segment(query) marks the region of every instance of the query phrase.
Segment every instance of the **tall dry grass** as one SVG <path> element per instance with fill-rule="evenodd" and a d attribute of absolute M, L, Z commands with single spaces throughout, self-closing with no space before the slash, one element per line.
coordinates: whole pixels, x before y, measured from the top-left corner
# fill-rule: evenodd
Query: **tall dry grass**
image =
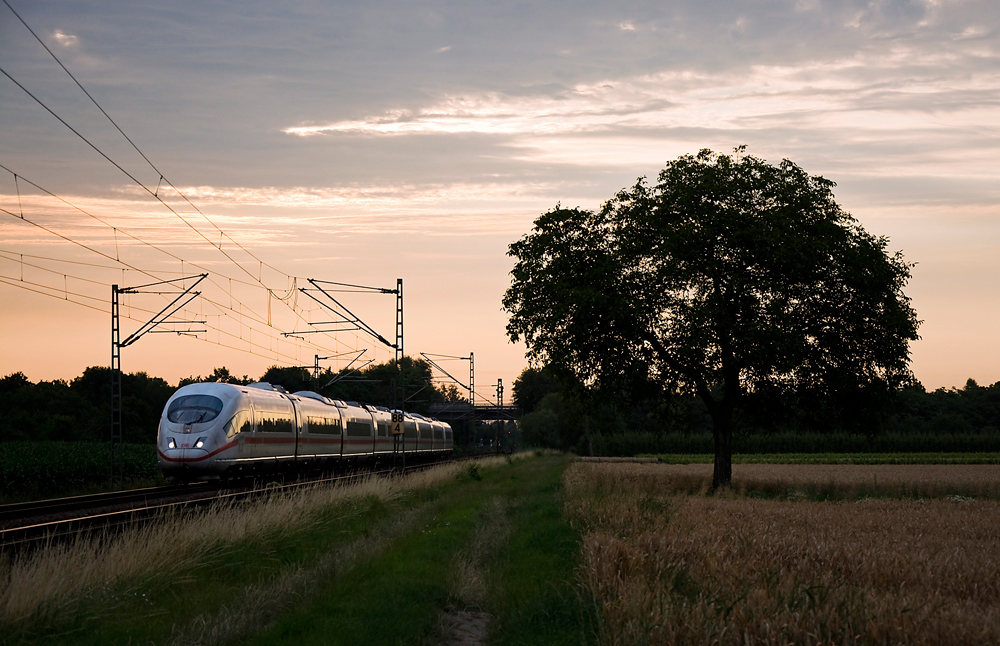
<path fill-rule="evenodd" d="M 719 497 L 689 495 L 694 476 L 664 465 L 576 463 L 566 472 L 567 514 L 584 533 L 580 579 L 599 607 L 600 637 L 603 644 L 959 644 L 1000 643 L 1000 502 L 955 496 L 930 500 L 860 500 L 845 502 L 746 499 L 737 493 Z M 825 473 L 826 480 L 851 489 L 855 473 Z M 944 489 L 963 481 L 963 474 L 950 483 L 936 470 L 924 471 Z M 797 486 L 804 484 L 796 470 L 783 472 Z M 772 471 L 769 482 L 782 480 Z"/>
<path fill-rule="evenodd" d="M 346 486 L 315 486 L 248 503 L 220 504 L 192 513 L 174 513 L 115 534 L 83 536 L 71 542 L 51 543 L 26 554 L 0 556 L 0 624 L 19 622 L 39 613 L 57 612 L 79 596 L 113 588 L 145 576 L 169 577 L 199 562 L 207 550 L 247 540 L 267 532 L 289 532 L 316 521 L 323 512 L 347 501 L 371 497 L 390 501 L 408 491 L 430 487 L 455 477 L 467 465 L 446 464 L 396 479 L 371 478 Z M 502 460 L 494 458 L 480 461 L 484 469 Z"/>

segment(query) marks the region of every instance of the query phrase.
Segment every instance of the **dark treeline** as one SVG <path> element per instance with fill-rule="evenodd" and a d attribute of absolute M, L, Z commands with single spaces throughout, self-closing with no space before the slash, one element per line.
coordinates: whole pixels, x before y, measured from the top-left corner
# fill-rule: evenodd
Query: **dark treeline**
<path fill-rule="evenodd" d="M 857 423 L 866 411 L 859 405 L 854 416 L 837 416 L 810 408 L 808 399 L 785 398 L 782 402 L 762 397 L 749 401 L 738 421 L 733 447 L 740 453 L 811 452 L 1000 451 L 1000 382 L 984 387 L 969 379 L 964 387 L 927 391 L 917 382 L 900 390 L 890 408 L 870 416 L 868 426 Z M 594 393 L 570 378 L 547 368 L 525 370 L 513 384 L 514 403 L 522 412 L 519 429 L 526 445 L 578 451 L 583 454 L 623 455 L 647 452 L 712 453 L 711 421 L 698 399 L 651 390 L 648 383 L 636 384 L 623 393 Z M 233 375 L 226 367 L 216 368 L 211 375 L 183 378 L 177 386 L 143 372 L 123 374 L 123 422 L 126 442 L 153 442 L 164 404 L 178 386 L 204 381 L 243 384 L 264 380 L 290 391 L 313 390 L 333 398 L 394 406 L 393 384 L 404 383 L 407 410 L 426 414 L 433 403 L 465 400 L 454 385 L 432 386 L 429 364 L 406 357 L 398 370 L 392 362 L 339 373 L 326 369 L 315 377 L 309 369 L 272 367 L 258 380 Z M 19 372 L 0 378 L 0 440 L 107 441 L 110 430 L 111 375 L 108 367 L 89 367 L 76 379 L 32 382 Z"/>
<path fill-rule="evenodd" d="M 143 372 L 122 374 L 122 410 L 125 441 L 131 443 L 153 442 L 165 403 L 178 387 L 197 382 L 219 382 L 239 384 L 264 381 L 283 387 L 287 391 L 313 390 L 333 398 L 390 406 L 399 406 L 393 395 L 393 385 L 403 383 L 407 410 L 425 414 L 432 403 L 463 400 L 455 386 L 438 387 L 431 383 L 431 368 L 426 362 L 405 357 L 398 368 L 392 363 L 375 364 L 358 371 L 331 372 L 328 368 L 314 379 L 311 371 L 300 368 L 271 367 L 257 380 L 234 375 L 225 367 L 217 368 L 207 377 L 193 376 L 181 379 L 177 386 Z M 82 375 L 68 382 L 64 380 L 32 382 L 20 371 L 0 378 L 0 441 L 107 441 L 110 434 L 111 371 L 109 367 L 87 367 Z"/>
<path fill-rule="evenodd" d="M 25 440 L 86 441 L 108 439 L 110 434 L 111 372 L 110 367 L 87 367 L 82 375 L 69 382 L 63 380 L 30 382 L 23 373 L 17 372 L 0 379 L 0 441 Z M 163 406 L 175 388 L 161 378 L 151 377 L 145 372 L 122 374 L 122 417 L 125 441 L 131 443 L 153 441 Z"/>
<path fill-rule="evenodd" d="M 867 402 L 860 399 L 844 411 L 832 411 L 811 400 L 809 393 L 779 397 L 764 394 L 749 397 L 736 421 L 733 450 L 739 453 L 1000 451 L 1000 382 L 983 387 L 970 378 L 963 388 L 928 390 L 915 382 L 897 392 L 891 401 Z M 659 391 L 642 379 L 613 393 L 590 390 L 569 376 L 548 368 L 525 370 L 513 384 L 514 403 L 522 411 L 519 427 L 525 444 L 599 455 L 633 455 L 637 453 L 713 453 L 711 422 L 703 404 L 694 397 Z"/>

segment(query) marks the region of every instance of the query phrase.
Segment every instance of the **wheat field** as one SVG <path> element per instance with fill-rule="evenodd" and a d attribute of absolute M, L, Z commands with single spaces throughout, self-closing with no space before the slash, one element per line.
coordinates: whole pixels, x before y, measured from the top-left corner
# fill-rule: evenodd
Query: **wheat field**
<path fill-rule="evenodd" d="M 580 581 L 597 606 L 602 644 L 964 644 L 1000 642 L 1000 502 L 993 499 L 1000 488 L 1000 469 L 987 465 L 941 467 L 819 467 L 807 465 L 734 465 L 735 490 L 722 495 L 705 496 L 712 465 L 673 465 L 577 462 L 566 471 L 567 514 L 583 533 Z M 836 500 L 815 501 L 816 495 Z"/>

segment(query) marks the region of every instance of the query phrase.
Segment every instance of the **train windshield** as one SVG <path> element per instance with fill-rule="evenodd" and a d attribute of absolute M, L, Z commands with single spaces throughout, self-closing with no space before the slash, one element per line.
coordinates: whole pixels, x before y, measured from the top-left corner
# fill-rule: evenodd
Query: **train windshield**
<path fill-rule="evenodd" d="M 223 402 L 220 398 L 210 395 L 187 395 L 176 399 L 171 403 L 167 412 L 167 417 L 170 422 L 184 424 L 204 423 L 215 419 L 223 408 Z"/>

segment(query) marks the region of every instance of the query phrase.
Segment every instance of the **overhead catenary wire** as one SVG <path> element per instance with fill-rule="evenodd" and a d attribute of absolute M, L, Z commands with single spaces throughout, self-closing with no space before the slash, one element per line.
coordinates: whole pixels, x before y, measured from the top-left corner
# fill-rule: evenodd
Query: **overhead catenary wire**
<path fill-rule="evenodd" d="M 219 341 L 215 342 L 205 339 L 201 339 L 223 348 L 247 352 L 253 355 L 281 360 L 287 363 L 295 363 L 299 358 L 254 341 L 252 333 L 254 329 L 252 322 L 261 323 L 259 316 L 250 311 L 241 308 L 238 312 L 233 306 L 227 307 L 221 303 L 209 298 L 202 299 L 218 309 L 224 317 L 226 310 L 240 317 L 240 325 L 247 328 L 247 336 L 234 334 L 218 326 L 208 326 L 218 335 L 245 342 L 249 345 L 250 349 L 244 348 Z M 90 246 L 75 240 L 28 218 L 23 218 L 5 209 L 0 210 L 16 218 L 41 229 L 61 239 L 74 244 L 149 277 L 159 279 L 156 274 L 125 262 Z M 6 284 L 88 307 L 93 310 L 104 312 L 105 309 L 63 297 L 64 290 L 28 281 L 16 281 L 8 277 L 3 277 Z M 69 295 L 104 303 L 104 298 L 90 296 L 69 291 Z M 316 343 L 305 343 L 313 351 L 329 352 L 330 349 Z M 269 335 L 265 332 L 258 330 L 258 335 L 276 341 L 276 337 Z M 255 347 L 267 351 L 267 355 L 254 350 Z M 46 270 L 67 277 L 66 273 Z M 25 287 L 25 283 L 33 285 L 39 289 Z M 251 323 L 244 321 L 244 317 L 250 317 Z M 108 266 L 99 266 L 104 269 L 112 269 Z M 89 280 L 76 276 L 72 277 L 82 280 Z M 93 263 L 79 263 L 86 265 L 93 265 Z M 195 263 L 188 262 L 189 265 L 196 266 Z M 241 301 L 237 300 L 237 305 L 242 305 Z M 139 311 L 147 311 L 140 308 L 135 308 Z M 15 253 L 4 250 L 9 254 Z"/>
<path fill-rule="evenodd" d="M 210 271 L 202 265 L 183 258 L 155 244 L 149 242 L 122 229 L 115 227 L 106 221 L 32 181 L 21 177 L 21 179 L 46 194 L 73 209 L 91 218 L 102 225 L 124 235 L 149 248 L 154 249 L 179 262 L 206 272 Z M 1 211 L 39 228 L 66 241 L 74 244 L 149 277 L 159 279 L 157 273 L 149 272 L 93 247 L 75 240 L 31 219 L 20 216 L 0 207 Z M 258 287 L 257 284 L 219 274 L 231 283 L 229 289 L 213 278 L 208 279 L 239 305 L 241 316 L 249 316 L 258 323 L 270 326 L 263 315 L 259 314 L 241 300 L 233 296 L 231 286 L 232 282 L 250 287 Z M 219 301 L 211 301 L 212 304 L 221 310 L 226 309 L 235 313 L 236 309 L 232 307 L 232 302 L 228 308 Z M 299 321 L 309 325 L 297 308 L 290 307 Z M 324 346 L 309 342 L 309 347 L 325 351 L 330 351 Z M 16 176 L 12 170 L 1 164 L 0 168 Z M 209 272 L 214 276 L 219 272 Z"/>
<path fill-rule="evenodd" d="M 0 282 L 23 290 L 69 302 L 103 314 L 107 313 L 106 299 L 92 296 L 69 290 L 64 291 L 47 285 L 23 280 L 16 280 L 9 277 L 0 275 Z M 222 336 L 246 342 L 249 347 L 243 347 L 209 339 L 198 336 L 193 338 L 218 347 L 245 353 L 263 358 L 278 360 L 291 364 L 298 362 L 297 357 L 263 345 L 259 343 L 254 343 L 252 338 L 245 339 L 214 326 L 207 326 Z M 156 314 L 153 310 L 132 305 L 128 309 L 149 314 Z M 123 318 L 140 323 L 146 322 L 130 314 L 122 314 Z M 101 304 L 96 305 L 69 298 L 71 296 L 75 298 L 88 300 Z M 187 334 L 182 330 L 169 330 L 181 334 Z M 254 351 L 256 347 L 261 351 Z"/>
<path fill-rule="evenodd" d="M 293 306 L 289 306 L 288 301 L 293 299 L 296 292 L 294 286 L 289 288 L 286 292 L 285 296 L 277 296 L 274 291 L 262 282 L 262 278 L 260 274 L 256 276 L 245 267 L 237 261 L 227 252 L 222 249 L 220 237 L 220 244 L 215 244 L 196 227 L 192 224 L 159 196 L 153 192 L 141 182 L 83 136 L 63 119 L 14 79 L 4 70 L 0 67 L 0 71 L 16 84 L 51 114 L 113 165 L 120 170 L 135 183 L 151 195 L 205 241 L 219 252 L 234 265 L 252 279 L 253 283 L 242 281 L 237 281 L 244 284 L 251 285 L 256 284 L 263 288 L 268 292 L 269 296 L 274 295 L 277 299 L 288 307 L 304 324 L 309 324 Z M 289 281 L 295 282 L 296 277 L 281 271 L 269 264 L 265 263 L 243 247 L 237 243 L 227 234 L 226 234 L 196 207 L 192 204 L 193 207 L 223 235 L 251 257 L 257 261 L 260 270 L 265 265 L 283 276 Z M 61 201 L 87 215 L 101 222 L 112 229 L 117 233 L 118 229 L 94 216 L 86 211 L 77 207 L 66 200 L 45 189 L 17 174 L 1 164 L 0 168 L 10 173 L 14 177 L 16 185 L 18 179 L 24 180 L 49 195 Z M 163 251 L 162 248 L 142 240 L 134 236 L 129 236 L 140 242 L 153 248 Z M 164 252 L 183 263 L 184 260 L 168 252 Z M 102 252 L 96 252 L 112 260 L 118 260 Z M 69 241 L 82 246 L 89 248 L 64 236 L 60 236 Z M 190 204 L 190 201 L 178 191 L 176 192 Z M 258 315 L 259 320 L 262 322 L 266 321 L 265 317 Z M 19 189 L 18 188 L 19 206 L 21 202 Z M 40 227 L 52 233 L 55 233 L 44 227 Z M 24 219 L 22 210 L 21 219 Z M 176 188 L 171 184 L 172 188 Z M 194 265 L 196 263 L 188 263 Z"/>
<path fill-rule="evenodd" d="M 5 70 L 0 68 L 3 74 L 51 115 L 102 157 L 162 205 L 248 277 L 250 281 L 234 278 L 212 270 L 210 279 L 215 286 L 229 297 L 231 307 L 227 308 L 220 302 L 205 299 L 221 312 L 228 311 L 242 320 L 247 317 L 272 329 L 271 323 L 270 300 L 275 298 L 282 302 L 300 323 L 311 325 L 305 316 L 308 311 L 298 306 L 298 291 L 295 286 L 297 278 L 264 261 L 224 231 L 168 179 L 92 95 L 8 2 L 3 2 L 52 58 L 158 176 L 157 187 L 152 190 L 48 106 Z M 164 185 L 168 186 L 219 234 L 218 244 L 160 196 L 161 189 Z M 233 295 L 232 282 L 248 286 L 259 286 L 266 291 L 268 302 L 267 315 L 262 315 Z M 140 243 L 165 253 L 181 263 L 182 273 L 185 264 L 205 270 L 203 266 L 184 259 L 106 222 L 29 181 L 37 188 L 111 228 L 117 244 L 117 234 L 121 233 Z M 149 272 L 121 261 L 116 250 L 115 257 L 61 234 L 37 222 L 28 222 L 47 232 L 145 275 L 158 278 L 157 273 Z M 291 284 L 283 294 L 263 283 L 263 267 L 283 276 Z M 222 247 L 224 238 L 256 263 L 256 275 Z M 4 167 L 14 177 L 20 216 L 24 220 L 19 181 L 24 178 Z M 229 290 L 214 278 L 217 274 L 230 284 Z M 306 344 L 326 352 L 331 350 L 312 344 Z M 334 337 L 334 342 L 342 346 L 349 345 Z M 354 333 L 355 347 L 360 341 L 360 337 Z M 349 287 L 364 288 L 356 285 L 344 284 Z M 254 328 L 248 325 L 248 335 Z M 272 337 L 272 341 L 279 341 L 278 337 Z"/>
<path fill-rule="evenodd" d="M 191 265 L 202 271 L 209 271 L 204 266 L 184 259 L 159 245 L 147 241 L 119 227 L 115 226 L 44 187 L 18 174 L 0 162 L 0 168 L 23 181 L 52 198 L 89 217 L 112 230 L 116 233 L 120 233 L 133 240 L 145 246 L 164 254 L 177 261 Z M 244 285 L 256 287 L 260 284 L 256 281 L 252 282 L 226 276 L 223 272 L 212 271 L 212 273 Z M 23 219 L 23 209 L 21 215 Z"/>
<path fill-rule="evenodd" d="M 27 218 L 21 218 L 7 210 L 0 208 L 0 210 L 26 222 L 62 239 L 77 245 L 87 250 L 124 265 L 130 269 L 151 278 L 160 279 L 156 274 L 135 266 L 113 258 L 109 255 L 85 244 L 81 243 L 48 228 Z M 28 281 L 16 281 L 8 277 L 2 277 L 6 284 L 49 296 L 58 297 L 57 293 L 52 293 L 64 291 L 52 287 Z M 217 334 L 248 342 L 251 347 L 251 353 L 260 356 L 270 356 L 252 352 L 253 341 L 252 337 L 253 325 L 241 321 L 240 326 L 246 326 L 248 331 L 248 338 L 244 339 L 242 336 L 238 336 L 217 326 L 210 326 Z M 96 297 L 75 293 L 70 293 L 80 298 L 85 298 L 98 302 L 105 302 L 104 297 Z M 306 343 L 311 350 L 331 351 L 327 348 L 314 343 Z M 66 298 L 64 299 L 104 313 L 105 309 L 81 303 Z M 222 304 L 210 299 L 203 299 L 222 311 L 226 309 Z M 291 363 L 297 360 L 293 355 L 281 354 Z M 241 316 L 246 316 L 245 312 L 232 309 L 230 311 Z M 240 350 L 239 347 L 218 343 L 223 347 Z M 24 286 L 25 282 L 40 289 L 29 288 Z M 69 276 L 65 273 L 47 270 L 60 275 Z M 258 330 L 258 334 L 268 336 L 265 332 Z M 87 281 L 99 284 L 105 284 L 98 281 Z M 82 280 L 89 280 L 76 276 L 72 277 Z M 261 348 L 266 347 L 261 344 L 256 344 Z M 135 308 L 140 311 L 146 311 L 141 308 Z M 270 338 L 277 340 L 275 336 Z M 251 316 L 251 321 L 255 320 Z M 44 289 L 49 291 L 40 291 Z"/>
<path fill-rule="evenodd" d="M 3 0 L 4 3 L 18 19 L 74 82 L 79 88 L 93 103 L 126 140 L 127 140 L 141 157 L 158 173 L 158 169 L 118 125 L 114 120 L 94 98 L 54 53 L 9 3 L 8 0 Z"/>
<path fill-rule="evenodd" d="M 159 202 L 206 242 L 215 248 L 234 265 L 262 286 L 268 289 L 263 283 L 260 273 L 255 277 L 253 273 L 241 264 L 222 248 L 222 243 L 216 244 L 161 197 L 153 191 L 84 136 L 14 78 L 4 69 L 0 67 L 0 71 L 55 118 L 100 155 L 151 196 Z M 170 186 L 217 230 L 235 245 L 254 259 L 261 269 L 264 265 L 263 261 L 234 241 L 196 207 L 175 187 L 167 181 Z M 289 278 L 292 277 L 268 264 L 269 268 Z"/>
<path fill-rule="evenodd" d="M 110 115 L 98 102 L 18 13 L 14 9 L 7 0 L 3 0 L 5 4 L 24 26 L 74 82 L 79 88 L 125 139 L 159 177 L 156 189 L 149 193 L 158 199 L 160 185 L 164 182 L 222 235 L 240 249 L 259 262 L 261 267 L 266 264 L 269 268 L 279 273 L 285 274 L 275 267 L 263 261 L 227 234 L 219 227 L 178 189 L 121 128 Z M 149 189 L 79 134 L 64 121 L 36 98 L 8 74 L 3 72 L 13 81 L 74 132 L 139 185 L 149 192 Z M 218 247 L 221 251 L 221 242 Z"/>
<path fill-rule="evenodd" d="M 31 267 L 46 272 L 64 276 L 68 276 L 68 274 L 29 262 L 25 262 L 23 258 L 26 254 L 16 254 L 21 256 L 20 260 L 8 259 L 22 265 Z M 94 284 L 105 286 L 105 282 L 78 276 L 72 276 L 77 280 Z M 9 253 L 1 249 L 0 253 Z M 28 258 L 33 257 L 29 255 Z"/>
<path fill-rule="evenodd" d="M 7 254 L 15 256 L 20 256 L 24 258 L 32 258 L 40 260 L 86 266 L 102 269 L 117 271 L 123 269 L 120 267 L 66 259 L 47 256 L 42 256 L 34 254 L 28 254 L 4 249 L 0 249 L 0 254 Z M 182 271 L 157 270 L 157 273 L 191 273 Z"/>

